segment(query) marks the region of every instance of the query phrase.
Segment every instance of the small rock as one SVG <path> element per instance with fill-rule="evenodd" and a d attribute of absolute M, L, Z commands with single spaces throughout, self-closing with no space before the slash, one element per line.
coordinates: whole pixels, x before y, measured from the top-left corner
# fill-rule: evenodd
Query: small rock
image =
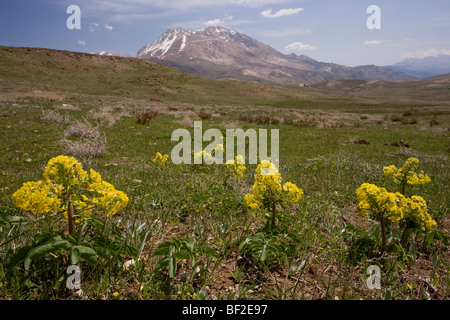
<path fill-rule="evenodd" d="M 69 297 L 67 298 L 83 298 L 84 296 L 83 291 L 82 289 L 78 289 L 80 290 L 73 291 Z"/>
<path fill-rule="evenodd" d="M 133 259 L 126 261 L 123 266 L 126 271 L 130 266 L 131 266 L 135 264 L 135 260 Z"/>
<path fill-rule="evenodd" d="M 390 144 L 392 145 L 390 146 L 402 147 L 409 148 L 409 145 L 403 141 L 398 141 Z"/>

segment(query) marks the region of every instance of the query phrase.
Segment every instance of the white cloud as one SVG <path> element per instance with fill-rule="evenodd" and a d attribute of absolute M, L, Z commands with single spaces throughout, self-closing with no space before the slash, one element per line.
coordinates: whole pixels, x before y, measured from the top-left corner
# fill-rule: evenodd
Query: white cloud
<path fill-rule="evenodd" d="M 105 24 L 104 27 L 105 28 L 108 30 L 111 30 L 109 31 L 113 30 L 113 26 L 111 26 L 107 24 Z"/>
<path fill-rule="evenodd" d="M 86 46 L 86 42 L 82 40 L 78 40 L 78 44 L 83 45 L 81 46 Z"/>
<path fill-rule="evenodd" d="M 415 52 L 410 51 L 404 52 L 401 54 L 400 59 L 404 60 L 405 59 L 412 58 L 416 58 L 420 59 L 428 57 L 435 57 L 441 55 L 450 55 L 450 50 L 448 49 L 438 49 L 430 48 L 432 49 L 423 50 L 419 50 Z"/>
<path fill-rule="evenodd" d="M 285 46 L 285 50 L 288 52 L 293 52 L 298 53 L 304 51 L 306 51 L 315 50 L 319 48 L 312 45 L 306 44 L 304 44 L 300 42 L 295 42 Z"/>
<path fill-rule="evenodd" d="M 210 26 L 214 26 L 223 24 L 224 21 L 223 20 L 218 18 L 219 19 L 210 20 L 203 23 L 205 25 Z"/>
<path fill-rule="evenodd" d="M 376 45 L 381 44 L 385 41 L 383 40 L 367 40 L 365 41 L 364 41 L 363 45 Z"/>
<path fill-rule="evenodd" d="M 97 29 L 99 25 L 98 23 L 90 23 L 89 30 L 91 32 L 95 32 Z"/>
<path fill-rule="evenodd" d="M 282 9 L 274 13 L 272 13 L 272 9 L 265 10 L 261 12 L 261 14 L 263 17 L 270 18 L 278 18 L 283 16 L 292 15 L 293 15 L 305 10 L 302 8 L 291 8 L 287 9 Z"/>
<path fill-rule="evenodd" d="M 234 0 L 230 3 L 243 6 L 252 7 L 258 7 L 263 5 L 276 4 L 280 4 L 285 3 L 290 1 L 288 0 Z"/>
<path fill-rule="evenodd" d="M 102 15 L 107 12 L 109 14 L 108 18 L 110 19 L 117 14 L 149 14 L 153 12 L 155 8 L 160 9 L 168 9 L 183 10 L 196 8 L 201 9 L 216 7 L 224 7 L 232 5 L 256 8 L 265 5 L 277 5 L 292 1 L 290 0 L 169 0 L 117 0 L 113 1 L 99 0 L 77 0 L 77 5 L 81 8 L 84 15 L 95 16 Z M 68 0 L 50 0 L 56 3 L 64 5 L 72 2 Z"/>
<path fill-rule="evenodd" d="M 222 19 L 220 18 L 215 19 L 204 22 L 203 23 L 204 25 L 209 26 L 224 26 L 228 22 L 233 20 L 233 16 L 226 16 L 226 17 Z"/>

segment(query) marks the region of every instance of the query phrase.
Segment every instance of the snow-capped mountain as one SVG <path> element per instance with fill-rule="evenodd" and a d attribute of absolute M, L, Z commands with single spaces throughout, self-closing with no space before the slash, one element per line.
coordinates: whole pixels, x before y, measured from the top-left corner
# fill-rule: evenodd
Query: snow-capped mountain
<path fill-rule="evenodd" d="M 190 74 L 214 78 L 235 78 L 241 80 L 253 80 L 278 84 L 309 83 L 337 79 L 364 79 L 371 78 L 391 81 L 412 79 L 412 77 L 390 69 L 374 66 L 364 66 L 353 68 L 331 63 L 319 62 L 306 56 L 293 54 L 286 55 L 246 35 L 226 27 L 208 27 L 200 30 L 192 31 L 180 28 L 173 30 L 168 30 L 152 43 L 143 47 L 138 53 L 136 57 L 158 62 Z"/>

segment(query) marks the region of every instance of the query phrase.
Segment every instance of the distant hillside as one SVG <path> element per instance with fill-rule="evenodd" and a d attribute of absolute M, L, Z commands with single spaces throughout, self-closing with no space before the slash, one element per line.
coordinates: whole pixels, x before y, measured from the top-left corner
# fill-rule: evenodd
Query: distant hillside
<path fill-rule="evenodd" d="M 114 51 L 110 50 L 104 50 L 106 51 L 101 51 L 91 52 L 91 54 L 95 54 L 105 56 L 109 56 L 126 57 L 131 57 L 131 56 Z"/>
<path fill-rule="evenodd" d="M 395 64 L 391 66 L 385 67 L 395 71 L 399 71 L 417 78 L 426 78 L 445 74 L 450 73 L 450 56 L 442 55 L 434 57 L 428 57 L 421 59 L 411 58 Z"/>
<path fill-rule="evenodd" d="M 306 88 L 290 88 L 272 87 L 263 84 L 252 82 L 241 83 L 234 80 L 213 80 L 189 75 L 154 62 L 141 59 L 98 55 L 75 52 L 36 48 L 0 47 L 0 95 L 10 92 L 52 91 L 67 97 L 79 95 L 97 97 L 104 96 L 163 101 L 180 101 L 198 104 L 263 104 L 290 98 L 302 99 L 312 95 Z"/>
<path fill-rule="evenodd" d="M 332 107 L 335 101 L 342 105 L 357 107 L 361 104 L 392 103 L 408 103 L 420 104 L 450 100 L 450 75 L 421 80 L 390 82 L 374 80 L 335 80 L 316 84 L 306 87 L 297 85 L 283 86 L 272 86 L 255 82 L 242 82 L 234 80 L 213 80 L 189 75 L 154 62 L 141 59 L 105 56 L 74 52 L 37 48 L 0 47 L 0 100 L 23 96 L 32 97 L 39 93 L 49 97 L 62 97 L 67 102 L 84 101 L 95 103 L 99 100 L 116 101 L 131 99 L 146 101 L 173 102 L 177 101 L 202 105 L 214 104 L 221 105 L 261 105 L 288 106 L 304 108 L 317 108 L 318 104 Z"/>
<path fill-rule="evenodd" d="M 376 80 L 336 80 L 319 83 L 311 85 L 312 88 L 325 92 L 352 95 L 357 96 L 380 97 L 391 97 L 400 100 L 407 99 L 443 101 L 447 102 L 450 101 L 450 74 L 449 74 L 429 78 L 395 82 L 391 82 Z"/>
<path fill-rule="evenodd" d="M 320 62 L 306 56 L 293 54 L 286 55 L 244 34 L 225 27 L 210 27 L 199 30 L 192 31 L 179 28 L 175 30 L 168 30 L 152 43 L 143 47 L 137 54 L 138 58 L 146 59 L 160 63 L 190 74 L 216 79 L 233 78 L 240 80 L 252 80 L 266 83 L 283 85 L 305 83 L 312 83 L 335 79 L 376 79 L 392 81 L 405 80 L 414 78 L 400 72 L 376 66 L 364 66 L 353 68 L 336 64 Z"/>

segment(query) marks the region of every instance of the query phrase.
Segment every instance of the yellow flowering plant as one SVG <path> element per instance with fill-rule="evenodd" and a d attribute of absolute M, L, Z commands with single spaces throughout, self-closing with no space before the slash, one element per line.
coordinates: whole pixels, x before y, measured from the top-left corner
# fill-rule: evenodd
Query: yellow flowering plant
<path fill-rule="evenodd" d="M 356 195 L 358 200 L 357 211 L 362 216 L 369 216 L 380 223 L 382 236 L 382 254 L 386 248 L 386 231 L 389 222 L 402 224 L 404 226 L 401 237 L 401 242 L 405 241 L 407 225 L 411 223 L 415 223 L 420 227 L 430 230 L 436 227 L 436 223 L 428 213 L 426 201 L 421 196 L 414 196 L 407 198 L 399 192 L 393 193 L 389 192 L 385 189 L 369 183 L 363 183 L 356 191 Z"/>
<path fill-rule="evenodd" d="M 398 169 L 393 165 L 384 167 L 383 172 L 387 177 L 391 177 L 394 182 L 401 185 L 401 192 L 390 193 L 385 189 L 372 184 L 364 183 L 356 190 L 356 195 L 358 200 L 357 211 L 362 216 L 369 216 L 380 223 L 382 239 L 382 247 L 381 252 L 384 253 L 386 246 L 386 236 L 387 228 L 390 223 L 397 223 L 402 229 L 400 243 L 406 243 L 407 231 L 409 226 L 414 225 L 426 230 L 431 230 L 437 227 L 436 221 L 429 215 L 426 202 L 422 197 L 414 195 L 406 198 L 405 191 L 406 184 L 414 185 L 430 183 L 430 178 L 422 172 L 417 172 L 419 165 L 419 159 L 411 157 L 405 163 L 402 167 Z"/>
<path fill-rule="evenodd" d="M 262 207 L 271 211 L 271 227 L 275 227 L 276 211 L 276 206 L 279 205 L 294 204 L 300 201 L 303 194 L 303 190 L 298 188 L 294 183 L 286 182 L 283 186 L 282 181 L 282 177 L 274 163 L 264 159 L 257 167 L 255 171 L 255 181 L 251 192 L 245 195 L 244 200 L 245 204 L 253 210 Z"/>
<path fill-rule="evenodd" d="M 51 213 L 59 211 L 63 212 L 68 222 L 69 228 L 69 234 L 75 234 L 75 222 L 83 220 L 83 216 L 87 216 L 91 215 L 93 209 L 103 211 L 106 217 L 112 216 L 123 209 L 127 204 L 129 200 L 125 193 L 116 189 L 109 183 L 101 179 L 101 175 L 92 169 L 88 172 L 84 170 L 79 162 L 75 159 L 71 157 L 60 155 L 50 160 L 44 170 L 43 175 L 43 180 L 35 182 L 27 182 L 19 189 L 12 196 L 14 204 L 19 208 L 25 211 L 41 214 Z"/>
<path fill-rule="evenodd" d="M 51 253 L 56 257 L 55 253 L 62 251 L 70 252 L 71 264 L 76 264 L 82 258 L 95 265 L 99 251 L 105 256 L 106 261 L 112 254 L 102 246 L 96 249 L 91 244 L 82 242 L 80 233 L 75 233 L 75 225 L 83 221 L 85 223 L 92 220 L 92 225 L 104 229 L 105 225 L 101 220 L 93 217 L 87 218 L 95 212 L 103 212 L 106 217 L 110 217 L 124 209 L 129 200 L 126 194 L 114 188 L 114 186 L 102 179 L 100 174 L 92 169 L 85 171 L 77 160 L 71 157 L 60 155 L 50 160 L 44 170 L 42 180 L 36 182 L 32 181 L 24 183 L 22 187 L 15 192 L 12 197 L 15 205 L 22 210 L 40 215 L 53 214 L 57 216 L 64 216 L 68 223 L 69 234 L 46 232 L 35 236 L 36 243 L 17 252 L 18 257 L 28 249 L 25 258 L 25 270 L 29 269 L 33 259 Z M 10 258 L 11 261 L 19 261 L 22 259 Z M 107 243 L 111 241 L 104 238 L 103 243 Z M 118 255 L 122 252 L 118 250 L 113 254 Z M 85 228 L 81 227 L 80 232 Z"/>
<path fill-rule="evenodd" d="M 163 155 L 159 152 L 157 152 L 154 159 L 152 161 L 160 167 L 164 165 L 167 161 L 169 157 L 169 155 Z"/>
<path fill-rule="evenodd" d="M 362 217 L 369 216 L 380 223 L 381 229 L 382 243 L 381 254 L 383 254 L 386 248 L 386 229 L 389 221 L 394 222 L 401 220 L 403 217 L 403 210 L 405 198 L 402 194 L 388 192 L 385 188 L 381 188 L 369 183 L 363 183 L 356 191 L 356 195 L 358 200 L 357 211 Z"/>
<path fill-rule="evenodd" d="M 227 186 L 227 182 L 230 177 L 233 176 L 237 179 L 241 179 L 246 170 L 246 168 L 244 164 L 244 159 L 242 155 L 237 155 L 234 160 L 228 160 L 225 164 L 226 167 L 228 172 L 224 180 L 224 185 Z"/>
<path fill-rule="evenodd" d="M 386 177 L 390 177 L 394 183 L 401 185 L 401 193 L 406 196 L 406 185 L 420 185 L 430 183 L 432 179 L 422 171 L 417 171 L 420 163 L 419 159 L 413 157 L 409 157 L 406 161 L 402 167 L 398 168 L 394 165 L 390 165 L 383 168 L 383 172 Z"/>
<path fill-rule="evenodd" d="M 430 183 L 431 181 L 430 177 L 422 171 L 418 171 L 420 160 L 414 157 L 410 157 L 405 162 L 401 168 L 398 168 L 394 165 L 390 165 L 383 168 L 383 172 L 386 177 L 390 177 L 394 183 L 399 184 L 401 188 L 401 193 L 406 197 L 406 185 L 422 185 Z M 431 230 L 436 227 L 436 223 L 430 216 L 427 211 L 426 201 L 421 197 L 417 196 L 413 196 L 410 198 L 406 199 L 407 206 L 405 208 L 405 217 L 402 222 L 403 224 L 403 229 L 401 239 L 402 244 L 406 241 L 408 227 L 413 224 L 415 224 L 423 228 Z"/>

